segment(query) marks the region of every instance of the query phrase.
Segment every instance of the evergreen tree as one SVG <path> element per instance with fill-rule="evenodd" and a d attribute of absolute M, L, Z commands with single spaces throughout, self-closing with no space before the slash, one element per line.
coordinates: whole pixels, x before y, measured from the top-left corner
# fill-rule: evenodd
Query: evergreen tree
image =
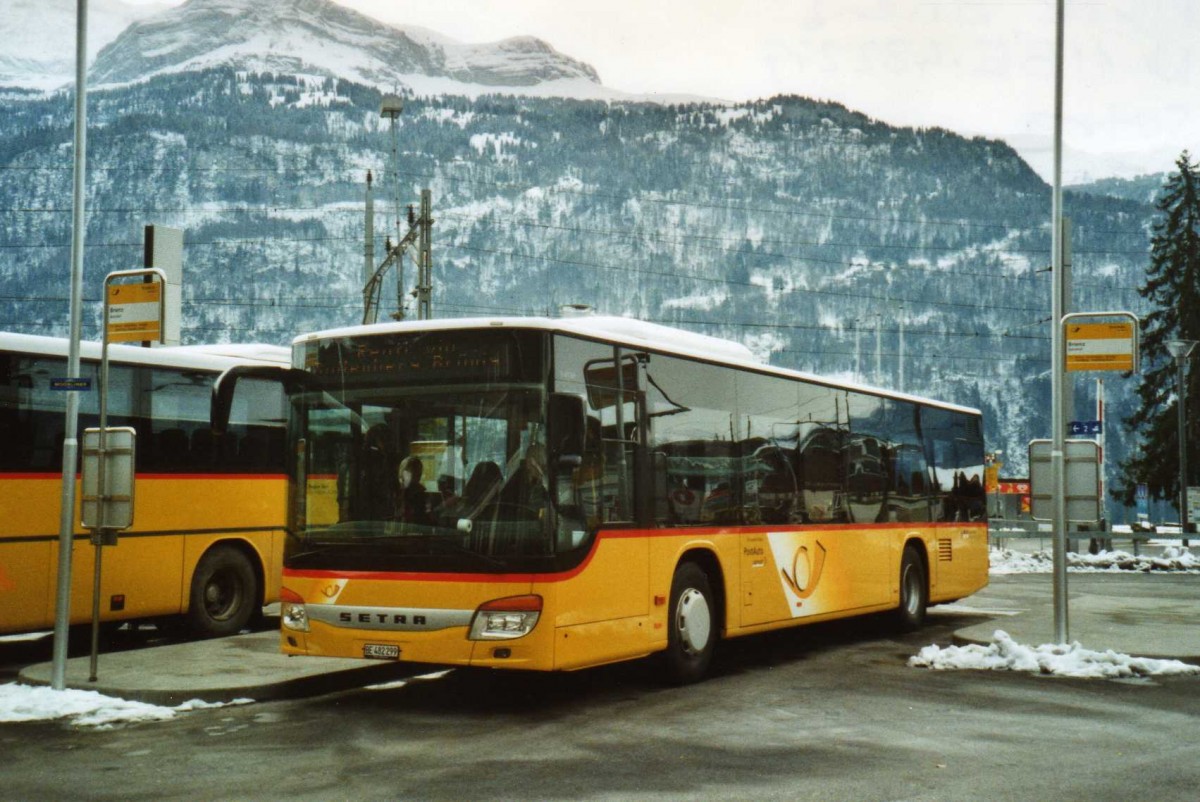
<path fill-rule="evenodd" d="M 1155 223 L 1145 284 L 1139 290 L 1139 294 L 1150 301 L 1153 309 L 1142 321 L 1141 357 L 1144 366 L 1139 390 L 1140 408 L 1124 421 L 1139 435 L 1140 451 L 1122 463 L 1122 482 L 1112 495 L 1128 505 L 1133 503 L 1137 484 L 1145 483 L 1152 498 L 1179 498 L 1177 367 L 1166 346 L 1170 340 L 1200 340 L 1200 190 L 1198 168 L 1185 150 L 1176 162 L 1176 172 L 1169 175 L 1155 205 L 1159 216 Z M 1195 369 L 1187 377 L 1186 406 L 1189 482 L 1194 485 L 1200 464 L 1200 453 L 1196 433 L 1200 431 L 1200 402 Z"/>

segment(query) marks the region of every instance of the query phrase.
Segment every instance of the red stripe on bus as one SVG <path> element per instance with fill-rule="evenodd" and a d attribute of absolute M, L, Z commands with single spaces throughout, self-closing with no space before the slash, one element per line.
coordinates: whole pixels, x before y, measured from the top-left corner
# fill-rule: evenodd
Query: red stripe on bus
<path fill-rule="evenodd" d="M 522 582 L 558 583 L 573 578 L 582 572 L 594 557 L 601 541 L 609 539 L 641 539 L 663 537 L 701 537 L 727 535 L 760 534 L 771 532 L 848 531 L 925 528 L 958 530 L 968 528 L 987 531 L 985 522 L 889 522 L 869 525 L 837 524 L 799 525 L 785 527 L 765 525 L 709 528 L 677 528 L 652 530 L 630 529 L 604 531 L 598 534 L 587 556 L 574 568 L 559 572 L 498 574 L 490 573 L 437 573 L 431 572 L 307 570 L 282 568 L 283 578 L 405 581 L 442 582 L 487 582 L 492 584 Z"/>
<path fill-rule="evenodd" d="M 136 473 L 136 479 L 165 480 L 199 480 L 206 479 L 229 480 L 283 480 L 287 478 L 284 473 L 266 474 L 262 473 L 248 474 L 226 473 Z M 0 473 L 0 482 L 7 480 L 61 480 L 61 473 Z M 80 474 L 75 474 L 76 482 L 81 479 Z"/>

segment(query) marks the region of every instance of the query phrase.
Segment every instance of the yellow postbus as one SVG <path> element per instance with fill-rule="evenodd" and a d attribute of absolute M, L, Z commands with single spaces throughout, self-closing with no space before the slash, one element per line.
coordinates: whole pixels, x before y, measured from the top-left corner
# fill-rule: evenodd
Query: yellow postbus
<path fill-rule="evenodd" d="M 627 319 L 596 316 L 564 319 L 506 318 L 390 323 L 297 337 L 286 382 L 290 399 L 288 524 L 281 595 L 282 649 L 287 654 L 371 658 L 459 666 L 567 671 L 660 653 L 670 678 L 685 683 L 702 677 L 719 640 L 858 614 L 889 612 L 901 628 L 921 625 L 928 605 L 956 600 L 986 585 L 988 566 L 981 415 L 975 409 L 828 380 L 763 364 L 740 344 Z M 219 396 L 238 385 L 232 374 L 220 382 Z"/>
<path fill-rule="evenodd" d="M 133 427 L 137 432 L 134 524 L 104 551 L 101 596 L 102 621 L 113 622 L 184 616 L 191 629 L 202 636 L 235 633 L 278 596 L 283 538 L 285 407 L 278 383 L 250 381 L 238 389 L 228 430 L 218 439 L 209 426 L 212 386 L 219 373 L 235 365 L 287 366 L 287 348 L 258 345 L 191 346 L 149 349 L 110 345 L 109 425 Z M 0 634 L 34 631 L 54 626 L 56 602 L 66 393 L 55 389 L 54 379 L 67 377 L 67 340 L 0 332 Z M 70 622 L 74 624 L 91 621 L 94 551 L 87 533 L 80 528 L 74 535 Z M 80 429 L 98 425 L 97 373 L 101 347 L 97 343 L 81 343 L 81 370 L 93 387 L 80 398 Z"/>

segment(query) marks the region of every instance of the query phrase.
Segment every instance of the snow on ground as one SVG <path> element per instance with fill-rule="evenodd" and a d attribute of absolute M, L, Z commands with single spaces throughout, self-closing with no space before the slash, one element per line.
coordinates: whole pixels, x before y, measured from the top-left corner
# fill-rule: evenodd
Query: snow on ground
<path fill-rule="evenodd" d="M 926 646 L 908 661 L 908 666 L 942 670 L 968 669 L 975 670 L 1007 670 L 1079 678 L 1123 678 L 1187 674 L 1200 674 L 1200 667 L 1179 661 L 1134 657 L 1107 650 L 1102 652 L 1085 649 L 1077 642 L 1066 645 L 1045 644 L 1035 647 L 1018 644 L 1004 630 L 995 630 L 991 644 L 941 647 L 934 645 Z"/>
<path fill-rule="evenodd" d="M 1164 547 L 1158 555 L 1135 555 L 1122 551 L 1102 551 L 1098 555 L 1067 552 L 1067 570 L 1082 572 L 1117 572 L 1130 571 L 1145 572 L 1168 571 L 1200 574 L 1200 559 L 1187 548 L 1172 545 Z M 1052 553 L 1048 550 L 1025 552 L 993 547 L 990 551 L 990 573 L 996 575 L 1030 573 L 1051 573 L 1053 568 Z"/>
<path fill-rule="evenodd" d="M 123 724 L 169 720 L 181 713 L 197 710 L 224 707 L 227 703 L 210 703 L 199 700 L 191 700 L 174 707 L 165 707 L 106 696 L 97 692 L 71 689 L 57 690 L 47 687 L 9 683 L 0 686 L 0 722 L 21 722 L 66 719 L 75 726 L 102 729 L 111 729 Z M 249 699 L 237 699 L 227 704 L 237 705 L 254 703 Z"/>

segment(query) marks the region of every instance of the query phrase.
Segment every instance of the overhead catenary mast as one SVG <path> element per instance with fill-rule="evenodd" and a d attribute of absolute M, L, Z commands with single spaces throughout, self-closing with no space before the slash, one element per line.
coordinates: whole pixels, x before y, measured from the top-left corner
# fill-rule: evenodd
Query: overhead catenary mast
<path fill-rule="evenodd" d="M 374 203 L 372 189 L 372 172 L 368 170 L 366 179 L 365 208 L 364 262 L 361 283 L 363 287 L 367 286 L 375 270 L 374 237 Z"/>
<path fill-rule="evenodd" d="M 411 294 L 417 298 L 418 319 L 430 319 L 432 287 L 431 264 L 431 192 L 427 189 L 421 190 L 421 216 L 417 217 L 410 205 L 407 218 L 408 230 L 402 233 L 402 227 L 398 135 L 396 122 L 402 112 L 403 102 L 399 96 L 390 93 L 381 100 L 381 117 L 391 120 L 392 171 L 395 177 L 394 188 L 396 239 L 394 245 L 390 235 L 385 241 L 385 259 L 376 267 L 374 249 L 374 214 L 372 173 L 368 172 L 366 195 L 364 263 L 362 278 L 363 296 L 363 325 L 378 321 L 383 278 L 389 268 L 396 266 L 396 311 L 390 316 L 396 320 L 403 320 L 405 316 L 404 306 L 406 295 L 403 266 L 403 255 L 410 245 L 417 244 L 417 285 Z"/>

